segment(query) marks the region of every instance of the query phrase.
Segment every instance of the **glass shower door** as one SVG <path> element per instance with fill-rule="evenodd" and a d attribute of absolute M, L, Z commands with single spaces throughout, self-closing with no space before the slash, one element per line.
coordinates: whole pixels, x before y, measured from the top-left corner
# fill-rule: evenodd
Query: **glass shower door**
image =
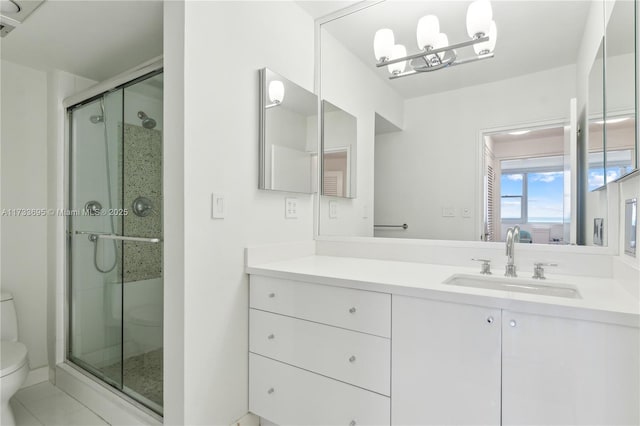
<path fill-rule="evenodd" d="M 156 73 L 149 77 L 139 79 L 69 109 L 70 129 L 70 188 L 68 226 L 69 243 L 70 301 L 68 352 L 69 360 L 158 413 L 162 414 L 163 396 L 162 358 L 163 352 L 162 203 L 162 73 Z"/>
<path fill-rule="evenodd" d="M 71 292 L 70 317 L 69 354 L 71 360 L 115 387 L 122 387 L 121 359 L 122 355 L 122 241 L 98 238 L 103 235 L 122 235 L 122 216 L 117 214 L 122 208 L 122 182 L 121 161 L 122 147 L 119 143 L 117 123 L 122 115 L 123 92 L 119 90 L 105 95 L 91 102 L 78 106 L 70 111 L 71 155 L 69 225 Z"/>

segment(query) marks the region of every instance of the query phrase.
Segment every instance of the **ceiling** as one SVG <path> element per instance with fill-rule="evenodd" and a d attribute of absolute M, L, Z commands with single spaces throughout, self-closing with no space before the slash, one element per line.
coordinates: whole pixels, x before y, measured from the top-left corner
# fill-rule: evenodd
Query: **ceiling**
<path fill-rule="evenodd" d="M 409 53 L 417 52 L 415 30 L 418 19 L 428 13 L 439 16 L 441 31 L 447 33 L 451 44 L 468 40 L 466 32 L 466 10 L 471 1 L 440 0 L 434 1 L 415 1 L 389 0 L 325 24 L 323 28 L 333 35 L 404 98 L 408 98 L 491 82 L 575 63 L 591 2 L 590 0 L 549 1 L 505 0 L 492 2 L 494 19 L 498 29 L 498 37 L 495 52 L 495 58 L 426 74 L 413 76 L 395 80 L 388 80 L 389 72 L 384 68 L 376 69 L 373 51 L 373 40 L 375 32 L 381 28 L 392 28 L 397 44 L 405 44 Z M 458 57 L 463 58 L 473 55 L 473 48 L 458 49 Z"/>
<path fill-rule="evenodd" d="M 21 24 L 8 35 L 0 40 L 0 53 L 2 59 L 40 69 L 57 69 L 98 81 L 103 81 L 157 56 L 162 55 L 163 49 L 163 1 L 148 0 L 128 1 L 112 1 L 90 0 L 81 1 L 47 0 Z"/>
<path fill-rule="evenodd" d="M 353 1 L 340 1 L 326 0 L 322 1 L 314 0 L 297 0 L 296 3 L 315 19 L 322 17 L 360 2 L 359 0 Z"/>

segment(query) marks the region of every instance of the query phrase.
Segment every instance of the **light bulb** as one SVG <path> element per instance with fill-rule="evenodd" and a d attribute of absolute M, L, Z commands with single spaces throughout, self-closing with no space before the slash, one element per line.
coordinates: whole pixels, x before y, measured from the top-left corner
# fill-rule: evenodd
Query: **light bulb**
<path fill-rule="evenodd" d="M 472 38 L 478 38 L 480 34 L 488 35 L 490 29 L 490 25 L 493 17 L 491 4 L 489 0 L 476 0 L 468 6 L 466 21 L 468 34 Z"/>
<path fill-rule="evenodd" d="M 496 43 L 497 37 L 497 29 L 495 21 L 491 21 L 490 27 L 488 35 L 489 37 L 489 41 L 484 42 L 473 45 L 475 53 L 479 55 L 486 54 L 494 51 Z"/>
<path fill-rule="evenodd" d="M 391 57 L 393 46 L 394 48 L 395 43 L 393 31 L 390 29 L 380 29 L 375 33 L 374 40 L 374 52 L 376 59 L 381 62 Z"/>
<path fill-rule="evenodd" d="M 440 32 L 440 27 L 438 17 L 434 15 L 427 15 L 419 19 L 416 32 L 418 48 L 422 50 L 429 46 L 433 48 L 437 40 L 438 35 Z"/>
<path fill-rule="evenodd" d="M 405 71 L 407 61 L 403 61 L 388 65 L 388 69 L 390 73 L 396 75 L 401 73 Z M 394 45 L 391 54 L 391 60 L 407 56 L 407 52 L 404 45 Z"/>
<path fill-rule="evenodd" d="M 446 47 L 449 45 L 448 36 L 444 33 L 439 33 L 436 39 L 435 46 L 434 44 L 434 49 L 438 49 Z M 441 59 L 439 60 L 443 60 L 446 52 L 444 51 L 437 54 Z"/>
<path fill-rule="evenodd" d="M 20 7 L 13 1 L 9 0 L 1 0 L 0 3 L 0 12 L 5 13 L 17 13 L 20 11 Z"/>
<path fill-rule="evenodd" d="M 269 98 L 271 102 L 278 104 L 282 102 L 284 97 L 285 91 L 283 82 L 278 80 L 274 80 L 269 83 L 268 93 L 269 91 Z"/>

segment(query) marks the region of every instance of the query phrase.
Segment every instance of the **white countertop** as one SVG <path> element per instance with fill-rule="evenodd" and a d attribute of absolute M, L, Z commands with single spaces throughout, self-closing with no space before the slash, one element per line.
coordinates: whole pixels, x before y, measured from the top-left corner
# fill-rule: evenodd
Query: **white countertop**
<path fill-rule="evenodd" d="M 442 283 L 454 274 L 464 274 L 482 277 L 478 268 L 357 258 L 314 255 L 246 267 L 246 273 L 299 281 L 373 291 L 459 303 L 478 305 L 522 312 L 610 323 L 640 328 L 640 301 L 630 294 L 614 279 L 553 274 L 553 269 L 546 271 L 548 279 L 539 282 L 546 285 L 563 284 L 576 287 L 582 297 L 577 299 L 471 287 L 456 286 Z M 529 281 L 531 272 L 518 272 L 524 282 Z M 494 277 L 501 277 L 502 271 L 494 270 Z"/>

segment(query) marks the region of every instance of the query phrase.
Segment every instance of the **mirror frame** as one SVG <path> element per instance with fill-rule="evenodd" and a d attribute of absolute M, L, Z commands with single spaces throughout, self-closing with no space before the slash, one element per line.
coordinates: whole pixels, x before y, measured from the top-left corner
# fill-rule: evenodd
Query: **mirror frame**
<path fill-rule="evenodd" d="M 430 239 L 398 239 L 367 237 L 321 235 L 320 230 L 321 205 L 319 191 L 314 203 L 314 240 L 340 242 L 368 242 L 389 245 L 399 244 L 408 245 L 433 246 L 443 244 L 450 246 L 494 249 L 503 247 L 505 243 L 499 242 L 434 240 Z M 322 59 L 321 55 L 322 29 L 323 25 L 374 6 L 387 0 L 371 0 L 366 2 L 359 2 L 319 17 L 315 19 L 314 30 L 315 39 L 314 54 L 314 91 L 318 96 L 318 108 L 321 108 L 322 85 L 321 81 Z M 556 251 L 560 253 L 570 253 L 616 255 L 620 254 L 620 249 L 617 244 L 611 244 L 607 246 L 569 245 L 558 245 L 538 246 L 549 251 Z M 640 20 L 640 12 L 637 6 L 638 0 L 634 0 L 636 4 L 635 22 L 636 46 L 635 58 L 637 71 L 640 63 L 638 56 L 639 52 L 640 34 L 637 27 Z M 640 77 L 636 71 L 636 119 L 638 114 L 640 94 Z M 321 148 L 321 125 L 319 116 L 318 135 L 318 153 Z M 640 122 L 636 121 L 636 136 L 640 135 Z M 637 170 L 623 177 L 626 179 L 637 174 Z M 637 154 L 637 165 L 640 165 L 640 149 Z M 587 118 L 578 116 L 578 124 Z M 318 176 L 318 188 L 321 184 L 320 176 Z M 476 151 L 476 156 L 481 155 Z"/>

